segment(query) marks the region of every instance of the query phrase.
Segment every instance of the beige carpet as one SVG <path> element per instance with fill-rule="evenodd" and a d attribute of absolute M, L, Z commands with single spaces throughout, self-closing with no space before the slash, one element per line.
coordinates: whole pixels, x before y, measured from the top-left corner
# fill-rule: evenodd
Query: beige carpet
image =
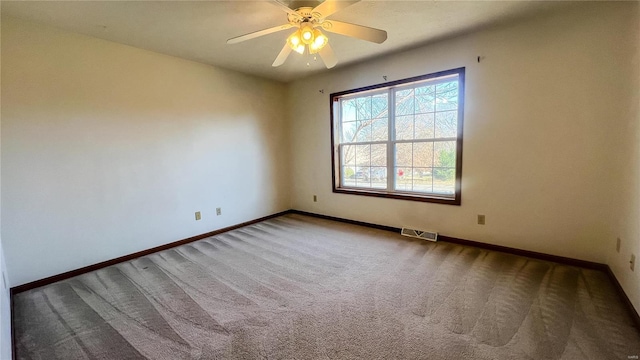
<path fill-rule="evenodd" d="M 441 359 L 625 359 L 640 354 L 640 336 L 605 273 L 441 242 L 433 243 L 413 240 L 392 233 L 298 215 L 288 215 L 16 295 L 15 299 L 15 335 L 18 359 Z"/>

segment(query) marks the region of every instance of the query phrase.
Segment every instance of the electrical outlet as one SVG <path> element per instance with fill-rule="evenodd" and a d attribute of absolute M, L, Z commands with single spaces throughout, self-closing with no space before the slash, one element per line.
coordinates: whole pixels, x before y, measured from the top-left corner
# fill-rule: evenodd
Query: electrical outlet
<path fill-rule="evenodd" d="M 620 253 L 621 241 L 620 237 L 617 238 L 616 246 L 616 250 L 619 254 Z"/>
<path fill-rule="evenodd" d="M 630 267 L 631 271 L 634 271 L 635 267 L 635 264 L 636 258 L 634 254 L 632 254 L 631 257 L 630 263 Z"/>
<path fill-rule="evenodd" d="M 222 214 L 221 208 L 216 208 L 216 215 L 218 216 Z"/>
<path fill-rule="evenodd" d="M 477 223 L 480 225 L 485 225 L 485 215 L 477 215 Z"/>
<path fill-rule="evenodd" d="M 201 213 L 202 212 L 198 211 L 196 212 L 195 213 L 195 219 L 196 221 L 201 220 Z"/>
<path fill-rule="evenodd" d="M 317 202 L 317 195 L 313 195 L 313 201 L 316 202 Z"/>

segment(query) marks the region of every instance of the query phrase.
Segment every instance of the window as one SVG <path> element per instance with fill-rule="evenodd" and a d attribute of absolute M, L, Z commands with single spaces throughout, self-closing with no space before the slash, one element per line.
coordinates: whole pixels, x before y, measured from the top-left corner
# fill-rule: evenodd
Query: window
<path fill-rule="evenodd" d="M 463 126 L 464 82 L 465 68 L 452 70 L 331 94 L 332 151 L 334 192 L 415 200 L 459 205 L 461 201 L 462 130 Z"/>

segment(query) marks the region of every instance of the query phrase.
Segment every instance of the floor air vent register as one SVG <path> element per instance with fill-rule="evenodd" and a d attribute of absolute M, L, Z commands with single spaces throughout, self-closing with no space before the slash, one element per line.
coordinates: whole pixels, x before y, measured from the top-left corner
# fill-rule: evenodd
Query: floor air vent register
<path fill-rule="evenodd" d="M 401 233 L 401 235 L 430 241 L 435 242 L 437 241 L 438 233 L 434 232 L 418 230 L 414 229 L 406 228 L 402 228 Z"/>

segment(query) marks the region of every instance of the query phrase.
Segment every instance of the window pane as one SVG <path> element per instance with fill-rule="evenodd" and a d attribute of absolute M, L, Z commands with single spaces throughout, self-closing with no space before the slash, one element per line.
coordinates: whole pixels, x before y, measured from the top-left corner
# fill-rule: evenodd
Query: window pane
<path fill-rule="evenodd" d="M 356 149 L 356 154 L 355 158 L 356 164 L 359 167 L 369 167 L 370 165 L 370 145 L 355 145 Z"/>
<path fill-rule="evenodd" d="M 409 115 L 414 113 L 414 89 L 408 89 L 395 92 L 396 110 L 396 116 L 405 115 Z"/>
<path fill-rule="evenodd" d="M 451 110 L 457 109 L 458 105 L 458 80 L 439 84 L 436 85 L 436 111 L 440 111 Z"/>
<path fill-rule="evenodd" d="M 367 97 L 363 97 L 355 99 L 356 100 L 357 112 L 357 118 L 358 120 L 362 120 L 371 119 L 371 98 L 372 97 L 368 96 Z"/>
<path fill-rule="evenodd" d="M 388 117 L 388 94 L 383 94 L 372 96 L 372 118 L 376 119 L 380 119 L 384 118 L 385 122 Z"/>
<path fill-rule="evenodd" d="M 434 138 L 434 114 L 433 113 L 429 114 L 419 114 L 415 116 L 415 139 L 429 139 Z"/>
<path fill-rule="evenodd" d="M 432 180 L 432 168 L 413 168 L 413 191 L 428 193 L 426 192 L 432 192 L 433 187 Z"/>
<path fill-rule="evenodd" d="M 434 168 L 433 177 L 433 193 L 446 194 L 450 195 L 455 193 L 455 168 Z"/>
<path fill-rule="evenodd" d="M 433 172 L 433 168 L 417 168 L 419 172 L 419 176 L 426 182 L 432 183 Z"/>
<path fill-rule="evenodd" d="M 395 167 L 395 190 L 404 191 L 411 191 L 413 187 L 412 184 L 412 172 L 411 168 L 401 167 Z"/>
<path fill-rule="evenodd" d="M 344 122 L 342 125 L 342 141 L 345 142 L 354 142 L 355 140 L 356 128 L 356 123 L 355 121 L 353 122 Z"/>
<path fill-rule="evenodd" d="M 432 167 L 434 158 L 434 143 L 430 142 L 425 143 L 413 143 L 413 160 L 412 167 Z"/>
<path fill-rule="evenodd" d="M 456 141 L 446 141 L 442 142 L 434 142 L 434 167 L 451 167 L 455 168 L 456 160 Z"/>
<path fill-rule="evenodd" d="M 346 145 L 342 146 L 342 154 L 341 156 L 342 164 L 345 165 L 355 166 L 356 163 L 355 158 L 355 145 Z"/>
<path fill-rule="evenodd" d="M 448 194 L 453 194 L 455 190 L 455 175 L 456 153 L 456 141 L 449 141 L 447 142 L 436 142 L 434 145 L 434 154 L 435 152 L 433 175 L 433 190 L 435 193 Z"/>
<path fill-rule="evenodd" d="M 372 133 L 372 131 L 371 120 L 367 120 L 365 121 L 356 121 L 356 141 L 359 142 L 367 142 L 371 141 Z"/>
<path fill-rule="evenodd" d="M 355 121 L 356 119 L 356 104 L 354 99 L 350 99 L 352 100 L 344 100 L 341 102 L 342 106 L 342 114 L 341 118 L 343 122 L 351 121 Z"/>
<path fill-rule="evenodd" d="M 371 186 L 374 188 L 386 189 L 387 187 L 387 168 L 385 167 L 372 167 L 371 170 L 370 174 L 371 178 Z"/>
<path fill-rule="evenodd" d="M 404 140 L 413 139 L 414 133 L 414 119 L 413 114 L 409 116 L 402 116 L 396 117 L 395 129 L 396 133 L 396 140 Z"/>
<path fill-rule="evenodd" d="M 387 118 L 386 118 L 379 120 L 375 120 L 372 125 L 372 140 L 375 141 L 387 141 L 388 139 L 388 122 Z"/>
<path fill-rule="evenodd" d="M 387 148 L 386 144 L 378 144 L 374 145 L 371 145 L 371 164 L 369 165 L 376 166 L 380 166 L 385 167 L 387 164 Z"/>
<path fill-rule="evenodd" d="M 445 112 L 437 112 L 435 116 L 435 138 L 452 137 L 457 137 L 457 111 L 447 111 Z"/>
<path fill-rule="evenodd" d="M 412 143 L 404 143 L 400 144 L 396 144 L 396 148 L 395 155 L 396 166 L 401 167 L 412 167 L 413 160 L 412 147 Z"/>
<path fill-rule="evenodd" d="M 415 88 L 415 113 L 424 113 L 431 112 L 435 111 L 435 85 L 427 86 Z"/>
<path fill-rule="evenodd" d="M 367 166 L 366 168 L 362 168 L 356 172 L 354 176 L 355 182 L 355 186 L 358 187 L 363 187 L 370 188 L 371 186 L 371 181 L 369 173 L 370 170 Z"/>
<path fill-rule="evenodd" d="M 355 186 L 355 171 L 354 167 L 348 166 L 343 166 L 342 169 L 342 181 L 343 179 L 342 185 L 345 186 Z"/>

